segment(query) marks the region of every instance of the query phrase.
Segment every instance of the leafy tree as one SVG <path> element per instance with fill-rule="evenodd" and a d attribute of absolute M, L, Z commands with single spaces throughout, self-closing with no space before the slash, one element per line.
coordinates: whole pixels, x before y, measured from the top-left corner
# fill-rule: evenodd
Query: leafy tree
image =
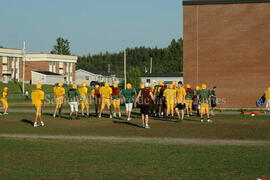
<path fill-rule="evenodd" d="M 70 44 L 68 40 L 61 37 L 58 37 L 56 40 L 56 45 L 53 46 L 53 51 L 52 49 L 51 54 L 69 55 L 71 54 L 70 52 L 70 48 L 69 44 Z"/>
<path fill-rule="evenodd" d="M 0 48 L 4 48 L 1 44 L 0 47 Z"/>
<path fill-rule="evenodd" d="M 139 68 L 131 68 L 127 73 L 127 83 L 131 83 L 133 86 L 134 87 L 136 88 L 139 87 L 139 86 L 141 82 L 141 74 Z"/>

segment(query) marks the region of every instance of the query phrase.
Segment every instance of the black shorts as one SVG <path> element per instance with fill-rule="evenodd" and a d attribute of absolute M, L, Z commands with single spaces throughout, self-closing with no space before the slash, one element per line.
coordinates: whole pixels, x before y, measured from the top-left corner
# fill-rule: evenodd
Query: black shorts
<path fill-rule="evenodd" d="M 180 110 L 184 110 L 185 108 L 185 104 L 184 103 L 182 104 L 178 104 L 177 103 L 176 108 Z"/>
<path fill-rule="evenodd" d="M 213 107 L 213 108 L 217 106 L 216 102 L 211 102 L 211 107 Z"/>
<path fill-rule="evenodd" d="M 149 115 L 149 112 L 150 106 L 143 106 L 143 104 L 140 108 L 142 109 L 140 110 L 141 114 L 145 115 Z"/>

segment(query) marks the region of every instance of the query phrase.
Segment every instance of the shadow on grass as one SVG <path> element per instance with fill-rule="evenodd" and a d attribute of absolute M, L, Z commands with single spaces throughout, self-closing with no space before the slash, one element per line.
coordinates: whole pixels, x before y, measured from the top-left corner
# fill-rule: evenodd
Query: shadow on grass
<path fill-rule="evenodd" d="M 28 124 L 32 126 L 34 125 L 34 122 L 31 121 L 26 119 L 22 119 L 21 122 Z"/>
<path fill-rule="evenodd" d="M 123 121 L 113 120 L 113 123 L 118 124 L 123 124 L 136 127 L 141 128 L 143 128 L 137 124 L 125 121 Z"/>
<path fill-rule="evenodd" d="M 155 120 L 169 122 L 179 123 L 180 121 L 176 118 L 170 118 L 172 117 L 168 118 L 169 117 L 165 118 L 161 118 L 155 117 L 152 119 Z"/>

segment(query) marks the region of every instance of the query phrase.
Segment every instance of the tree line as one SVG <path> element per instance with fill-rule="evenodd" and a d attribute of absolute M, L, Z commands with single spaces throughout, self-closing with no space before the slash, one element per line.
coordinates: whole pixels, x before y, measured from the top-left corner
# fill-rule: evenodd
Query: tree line
<path fill-rule="evenodd" d="M 173 39 L 168 47 L 164 48 L 156 48 L 158 47 L 152 48 L 143 47 L 128 48 L 126 49 L 127 57 L 127 74 L 134 74 L 133 71 L 137 73 L 149 73 L 150 65 L 150 58 L 152 57 L 153 66 L 152 67 L 152 73 L 166 73 L 183 72 L 183 40 L 179 39 L 177 40 Z M 109 71 L 114 74 L 118 77 L 123 77 L 123 70 L 124 66 L 123 62 L 124 54 L 123 52 L 113 53 L 105 52 L 107 53 L 103 53 L 92 55 L 90 54 L 86 56 L 79 56 L 77 63 L 77 69 L 83 69 L 87 71 L 95 70 L 96 71 L 103 71 L 107 72 Z"/>

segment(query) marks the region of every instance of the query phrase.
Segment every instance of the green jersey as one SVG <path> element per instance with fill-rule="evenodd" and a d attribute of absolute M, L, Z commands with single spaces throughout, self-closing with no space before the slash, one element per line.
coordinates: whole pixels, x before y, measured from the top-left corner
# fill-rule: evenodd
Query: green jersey
<path fill-rule="evenodd" d="M 79 93 L 77 89 L 74 89 L 72 88 L 68 90 L 68 98 L 69 102 L 77 102 L 79 95 Z"/>
<path fill-rule="evenodd" d="M 134 97 L 136 96 L 136 92 L 135 89 L 124 89 L 122 92 L 122 94 L 125 98 L 126 99 L 126 103 L 133 103 L 134 101 Z"/>
<path fill-rule="evenodd" d="M 211 91 L 206 89 L 203 89 L 199 91 L 197 95 L 198 95 L 201 103 L 209 103 L 209 98 L 211 95 Z"/>
<path fill-rule="evenodd" d="M 194 96 L 194 90 L 192 89 L 187 89 L 186 92 L 186 97 L 185 95 L 186 99 L 187 100 L 192 100 Z"/>

